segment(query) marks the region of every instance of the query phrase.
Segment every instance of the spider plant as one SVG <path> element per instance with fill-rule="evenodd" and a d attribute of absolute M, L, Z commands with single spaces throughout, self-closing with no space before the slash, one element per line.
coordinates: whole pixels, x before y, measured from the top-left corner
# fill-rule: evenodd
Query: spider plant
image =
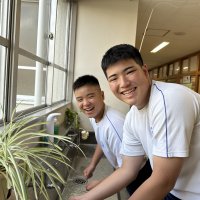
<path fill-rule="evenodd" d="M 28 192 L 28 187 L 31 185 L 33 188 L 35 199 L 38 199 L 38 196 L 42 194 L 46 200 L 50 199 L 44 182 L 45 176 L 49 179 L 61 199 L 61 191 L 57 185 L 58 181 L 64 185 L 65 181 L 59 172 L 52 164 L 54 162 L 58 162 L 63 163 L 66 167 L 70 167 L 70 162 L 67 156 L 62 153 L 62 149 L 56 144 L 49 141 L 45 141 L 41 140 L 41 137 L 53 137 L 60 141 L 64 142 L 67 144 L 72 143 L 75 145 L 70 139 L 69 137 L 60 135 L 50 135 L 44 132 L 46 130 L 40 130 L 41 128 L 47 122 L 40 122 L 36 119 L 32 117 L 28 117 L 18 120 L 14 119 L 14 113 L 11 120 L 7 125 L 4 120 L 4 124 L 3 129 L 0 133 L 0 173 L 6 180 L 8 188 L 11 188 L 14 193 L 17 200 L 26 200 L 30 199 Z M 33 119 L 36 122 L 32 123 Z M 34 131 L 38 129 L 41 131 Z"/>

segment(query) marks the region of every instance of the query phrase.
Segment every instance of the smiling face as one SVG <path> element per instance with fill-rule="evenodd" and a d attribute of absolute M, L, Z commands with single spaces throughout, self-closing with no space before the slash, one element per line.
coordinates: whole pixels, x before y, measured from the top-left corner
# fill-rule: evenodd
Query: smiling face
<path fill-rule="evenodd" d="M 126 60 L 118 61 L 118 62 L 109 66 L 106 71 L 106 75 L 111 89 L 115 96 L 119 99 L 130 105 L 135 105 L 138 109 L 142 109 L 148 102 L 150 93 L 151 82 L 149 78 L 148 71 L 146 65 L 142 66 L 142 67 L 136 63 L 133 59 L 128 59 Z"/>
<path fill-rule="evenodd" d="M 104 95 L 103 91 L 101 91 L 100 87 L 96 85 L 90 85 L 88 84 L 81 87 L 80 87 L 74 91 L 74 94 L 76 98 L 77 104 L 79 108 L 87 117 L 91 118 L 95 118 L 95 121 L 98 122 L 102 119 L 104 112 L 105 105 L 104 102 Z"/>

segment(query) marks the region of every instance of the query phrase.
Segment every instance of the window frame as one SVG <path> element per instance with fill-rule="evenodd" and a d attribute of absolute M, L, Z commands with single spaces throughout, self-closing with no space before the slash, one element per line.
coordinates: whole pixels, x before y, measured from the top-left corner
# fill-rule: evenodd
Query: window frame
<path fill-rule="evenodd" d="M 49 40 L 49 49 L 51 49 L 51 53 L 49 50 L 49 54 L 47 60 L 36 55 L 24 49 L 19 47 L 20 20 L 21 8 L 21 0 L 17 0 L 13 1 L 9 1 L 9 10 L 8 8 L 10 18 L 7 23 L 11 25 L 8 27 L 9 33 L 7 38 L 0 36 L 0 45 L 4 46 L 7 50 L 6 75 L 5 88 L 8 88 L 5 92 L 4 105 L 5 120 L 10 121 L 13 111 L 16 107 L 17 83 L 18 57 L 20 55 L 33 60 L 41 63 L 47 66 L 47 70 L 52 66 L 54 71 L 54 69 L 58 69 L 62 71 L 65 75 L 65 80 L 66 86 L 64 90 L 64 99 L 58 101 L 54 103 L 52 101 L 52 86 L 48 86 L 46 89 L 48 101 L 44 104 L 18 112 L 15 112 L 15 116 L 20 116 L 29 115 L 35 113 L 36 115 L 40 112 L 40 115 L 47 114 L 54 111 L 54 110 L 65 106 L 72 101 L 72 90 L 71 86 L 73 82 L 73 74 L 75 43 L 76 20 L 77 6 L 77 2 L 72 1 L 68 1 L 70 5 L 69 18 L 69 31 L 66 40 L 68 44 L 68 49 L 66 49 L 66 55 L 65 59 L 66 65 L 66 69 L 54 63 L 54 60 L 50 60 L 49 58 L 52 58 L 51 55 L 55 55 L 53 51 L 55 47 L 55 41 Z M 51 0 L 51 18 L 53 12 L 56 16 L 55 10 L 57 10 L 58 0 Z M 52 18 L 52 22 L 50 22 L 55 24 L 50 26 L 50 34 L 56 27 L 56 20 Z M 2 119 L 0 119 L 0 124 L 2 123 Z"/>

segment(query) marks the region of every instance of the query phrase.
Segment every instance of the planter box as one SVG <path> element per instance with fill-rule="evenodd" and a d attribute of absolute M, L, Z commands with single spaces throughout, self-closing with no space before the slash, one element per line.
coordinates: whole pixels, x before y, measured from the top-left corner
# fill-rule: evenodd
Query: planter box
<path fill-rule="evenodd" d="M 5 177 L 0 174 L 0 200 L 6 200 L 7 198 L 8 191 L 7 187 L 7 183 Z"/>

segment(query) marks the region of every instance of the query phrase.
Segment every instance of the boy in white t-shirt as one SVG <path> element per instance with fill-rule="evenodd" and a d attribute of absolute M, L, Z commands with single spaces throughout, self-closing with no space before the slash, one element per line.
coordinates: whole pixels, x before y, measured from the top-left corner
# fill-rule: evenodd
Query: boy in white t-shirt
<path fill-rule="evenodd" d="M 71 198 L 70 200 L 98 200 L 103 199 L 115 193 L 136 177 L 138 171 L 144 155 L 147 154 L 152 167 L 152 174 L 132 195 L 129 200 L 200 200 L 200 132 L 200 95 L 183 85 L 156 81 L 150 79 L 147 67 L 143 62 L 142 58 L 138 50 L 130 44 L 121 44 L 112 47 L 107 51 L 103 57 L 101 65 L 113 94 L 119 99 L 132 106 L 125 119 L 121 152 L 123 159 L 122 167 L 116 170 L 96 187 L 87 193 L 83 195 Z"/>
<path fill-rule="evenodd" d="M 77 104 L 79 108 L 90 120 L 92 126 L 94 130 L 97 143 L 96 149 L 91 161 L 84 171 L 84 176 L 89 179 L 92 175 L 103 154 L 104 154 L 112 166 L 116 169 L 122 165 L 122 159 L 120 154 L 120 150 L 123 136 L 123 127 L 125 115 L 109 106 L 105 105 L 104 100 L 104 93 L 101 89 L 97 78 L 91 75 L 85 75 L 76 79 L 73 85 L 73 89 Z M 146 162 L 146 158 L 144 158 L 141 168 L 140 172 L 136 180 L 127 186 L 127 189 L 130 195 L 137 189 L 137 187 L 149 177 L 151 173 L 150 163 Z M 86 190 L 90 190 L 103 180 L 95 180 L 91 182 L 86 186 Z"/>

